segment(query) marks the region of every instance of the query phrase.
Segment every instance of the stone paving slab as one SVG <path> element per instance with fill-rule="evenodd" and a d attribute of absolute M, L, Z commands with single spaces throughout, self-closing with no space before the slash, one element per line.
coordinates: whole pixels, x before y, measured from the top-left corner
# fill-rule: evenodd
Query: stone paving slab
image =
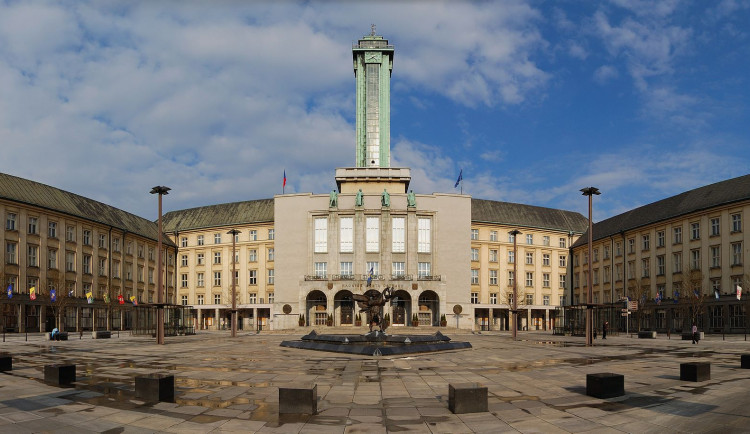
<path fill-rule="evenodd" d="M 743 432 L 750 427 L 750 371 L 740 369 L 740 354 L 750 353 L 750 344 L 741 336 L 709 337 L 696 346 L 687 341 L 663 339 L 639 340 L 617 335 L 586 348 L 582 338 L 560 337 L 540 332 L 521 333 L 517 342 L 504 333 L 452 333 L 448 329 L 447 336 L 472 343 L 473 349 L 397 357 L 375 357 L 337 354 L 280 347 L 279 342 L 299 337 L 281 333 L 241 335 L 233 340 L 227 332 L 202 332 L 195 336 L 167 338 L 167 345 L 157 346 L 153 339 L 124 334 L 110 340 L 81 339 L 57 342 L 44 341 L 41 336 L 29 335 L 29 342 L 10 335 L 0 348 L 14 356 L 14 370 L 0 375 L 0 433 L 51 432 L 238 432 L 341 433 L 406 431 L 431 433 L 496 432 Z M 318 414 L 310 416 L 278 415 L 278 387 L 299 382 L 312 382 L 318 385 Z M 489 412 L 454 416 L 448 409 L 448 383 L 478 382 L 488 387 Z M 174 374 L 176 403 L 147 403 L 134 399 L 135 376 L 155 372 Z M 626 396 L 604 400 L 585 396 L 586 373 L 613 372 L 624 374 Z M 78 379 L 69 389 L 43 384 L 43 365 L 51 363 L 76 363 Z M 686 361 L 704 361 L 712 363 L 712 380 L 698 383 L 679 381 L 679 364 Z"/>

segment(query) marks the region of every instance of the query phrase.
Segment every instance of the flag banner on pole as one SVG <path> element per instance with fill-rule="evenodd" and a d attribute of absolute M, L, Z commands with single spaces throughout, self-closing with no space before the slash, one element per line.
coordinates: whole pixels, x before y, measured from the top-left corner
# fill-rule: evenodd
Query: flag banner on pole
<path fill-rule="evenodd" d="M 36 291 L 35 287 L 31 287 L 29 290 L 29 297 L 32 301 L 36 300 Z"/>
<path fill-rule="evenodd" d="M 137 300 L 135 296 L 130 296 L 130 300 L 134 306 L 137 306 L 138 304 Z"/>
<path fill-rule="evenodd" d="M 655 297 L 655 301 L 657 305 L 660 305 L 661 303 L 661 294 L 657 292 L 656 296 Z"/>
<path fill-rule="evenodd" d="M 8 288 L 7 289 L 7 295 L 8 299 L 11 299 L 13 297 L 13 293 L 12 284 L 9 284 Z"/>
<path fill-rule="evenodd" d="M 742 288 L 738 285 L 736 285 L 736 296 L 737 300 L 741 300 L 742 290 Z"/>
<path fill-rule="evenodd" d="M 124 302 L 124 296 L 123 298 L 122 294 L 119 294 L 117 298 L 119 303 L 120 304 L 124 304 L 125 300 Z"/>
<path fill-rule="evenodd" d="M 105 303 L 109 303 L 110 301 L 110 297 L 108 293 L 105 293 L 103 297 Z"/>
<path fill-rule="evenodd" d="M 674 304 L 677 304 L 679 300 L 680 295 L 679 291 L 675 291 L 674 294 Z"/>
<path fill-rule="evenodd" d="M 462 180 L 462 169 L 461 169 L 458 177 L 456 182 L 455 183 L 454 188 L 458 188 L 459 185 Z"/>
<path fill-rule="evenodd" d="M 74 295 L 74 291 L 75 290 L 71 289 L 68 294 L 69 297 L 73 297 Z"/>
<path fill-rule="evenodd" d="M 369 271 L 369 272 L 367 280 L 367 285 L 365 286 L 369 287 L 370 286 L 374 275 L 374 271 L 373 268 L 375 267 L 371 267 L 371 268 Z"/>
<path fill-rule="evenodd" d="M 287 182 L 287 178 L 285 173 L 285 169 L 284 171 L 283 178 L 283 185 L 281 186 L 285 187 Z"/>
<path fill-rule="evenodd" d="M 51 302 L 55 302 L 56 300 L 56 291 L 55 289 L 51 289 L 50 292 L 50 296 Z"/>
<path fill-rule="evenodd" d="M 90 291 L 86 293 L 86 296 L 88 304 L 92 304 L 94 300 L 93 297 L 93 293 Z"/>
<path fill-rule="evenodd" d="M 720 294 L 718 290 L 715 290 L 715 297 L 718 301 L 720 297 Z"/>

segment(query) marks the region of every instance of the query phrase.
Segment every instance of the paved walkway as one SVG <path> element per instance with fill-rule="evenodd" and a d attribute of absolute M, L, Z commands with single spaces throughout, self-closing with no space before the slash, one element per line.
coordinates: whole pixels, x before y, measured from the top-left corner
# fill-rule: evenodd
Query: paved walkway
<path fill-rule="evenodd" d="M 279 334 L 243 334 L 232 340 L 226 332 L 203 332 L 195 336 L 168 338 L 165 346 L 154 345 L 154 339 L 121 335 L 110 340 L 75 339 L 65 342 L 45 342 L 41 336 L 8 335 L 0 350 L 13 354 L 14 371 L 0 375 L 0 432 L 326 432 L 394 432 L 399 431 L 445 433 L 482 432 L 660 432 L 750 432 L 750 370 L 739 370 L 740 354 L 750 352 L 750 345 L 743 336 L 711 337 L 693 346 L 690 341 L 612 337 L 589 348 L 583 346 L 583 338 L 557 337 L 547 332 L 521 332 L 516 343 L 506 333 L 456 334 L 447 329 L 448 337 L 471 342 L 474 349 L 403 357 L 367 357 L 291 349 L 278 346 L 281 341 L 299 336 Z M 318 385 L 318 415 L 278 418 L 278 386 L 311 381 Z M 176 376 L 176 403 L 148 404 L 135 399 L 133 389 L 135 375 L 168 371 Z M 479 382 L 489 389 L 489 412 L 455 415 L 448 410 L 448 383 Z M 605 400 L 585 396 L 586 373 L 615 372 L 625 375 L 626 396 Z M 78 380 L 72 388 L 47 387 L 41 380 L 44 363 L 76 363 Z M 686 361 L 711 361 L 711 381 L 692 383 L 679 381 L 679 363 Z"/>

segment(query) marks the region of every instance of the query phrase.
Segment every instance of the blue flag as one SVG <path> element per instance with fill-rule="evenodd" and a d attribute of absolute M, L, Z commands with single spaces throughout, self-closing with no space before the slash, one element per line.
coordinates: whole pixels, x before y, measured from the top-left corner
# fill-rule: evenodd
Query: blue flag
<path fill-rule="evenodd" d="M 715 297 L 718 301 L 720 297 L 720 294 L 718 290 L 715 290 Z"/>
<path fill-rule="evenodd" d="M 13 293 L 12 284 L 9 284 L 8 288 L 7 289 L 7 295 L 8 299 L 11 299 L 13 297 Z"/>
<path fill-rule="evenodd" d="M 374 273 L 373 267 L 371 267 L 370 271 L 369 269 L 369 274 L 367 280 L 367 286 L 369 287 L 371 284 Z"/>
<path fill-rule="evenodd" d="M 680 295 L 679 291 L 675 291 L 674 294 L 674 304 L 677 304 L 679 300 Z"/>
<path fill-rule="evenodd" d="M 455 183 L 454 188 L 458 188 L 459 185 L 462 180 L 462 169 L 461 169 L 458 177 L 456 182 Z"/>
<path fill-rule="evenodd" d="M 50 292 L 50 298 L 52 302 L 55 302 L 56 300 L 56 291 L 55 289 L 51 289 Z"/>

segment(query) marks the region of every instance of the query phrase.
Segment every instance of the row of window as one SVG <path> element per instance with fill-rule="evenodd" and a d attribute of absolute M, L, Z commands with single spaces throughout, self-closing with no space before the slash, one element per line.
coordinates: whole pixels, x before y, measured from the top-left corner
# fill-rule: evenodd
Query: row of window
<path fill-rule="evenodd" d="M 248 285 L 258 285 L 258 270 L 248 270 Z M 213 286 L 222 286 L 222 271 L 213 271 Z M 205 273 L 199 271 L 196 275 L 196 287 L 205 287 Z M 273 285 L 275 280 L 275 270 L 270 268 L 267 272 L 267 282 L 269 285 Z M 180 280 L 180 288 L 188 288 L 188 273 L 182 273 Z M 235 277 L 236 281 L 239 281 L 239 271 L 235 271 Z"/>
<path fill-rule="evenodd" d="M 492 229 L 489 234 L 489 241 L 494 242 L 498 241 L 498 231 Z M 534 245 L 534 234 L 526 234 L 525 237 L 527 245 Z M 471 229 L 471 240 L 479 240 L 479 229 Z M 567 239 L 563 237 L 559 237 L 559 248 L 567 248 Z M 542 246 L 550 246 L 550 236 L 542 236 Z M 508 232 L 508 243 L 514 243 L 515 239 L 515 235 L 511 232 Z"/>
<path fill-rule="evenodd" d="M 249 262 L 257 262 L 258 258 L 258 253 L 257 249 L 248 249 L 248 258 Z M 196 265 L 205 265 L 205 253 L 201 252 L 196 253 Z M 222 264 L 222 252 L 213 252 L 213 264 Z M 275 248 L 267 248 L 267 261 L 275 261 Z M 184 253 L 181 257 L 181 266 L 185 267 L 188 266 L 188 255 Z M 235 252 L 235 263 L 239 263 L 239 252 Z"/>
<path fill-rule="evenodd" d="M 489 270 L 489 285 L 498 286 L 498 270 Z M 479 269 L 471 269 L 471 285 L 479 285 Z M 527 287 L 534 287 L 534 272 L 526 272 L 525 275 L 526 276 L 525 283 Z M 550 282 L 551 274 L 549 273 L 542 273 L 542 286 L 548 289 L 551 285 Z M 566 274 L 559 274 L 558 287 L 565 290 L 566 278 Z M 515 279 L 515 272 L 511 270 L 512 271 L 508 271 L 508 285 L 513 287 Z"/>
<path fill-rule="evenodd" d="M 406 217 L 391 217 L 391 251 L 395 253 L 402 253 L 406 251 Z M 339 217 L 339 250 L 343 253 L 350 253 L 354 251 L 354 217 Z M 365 252 L 380 252 L 380 217 L 365 217 Z M 328 217 L 319 217 L 314 219 L 314 253 L 328 253 Z M 418 253 L 431 253 L 431 218 L 417 218 L 418 224 L 417 249 Z"/>
<path fill-rule="evenodd" d="M 248 241 L 258 241 L 258 230 L 248 230 Z M 205 245 L 205 236 L 201 234 L 202 235 L 197 235 L 196 242 L 197 242 L 196 246 L 201 246 Z M 214 233 L 214 244 L 222 244 L 222 233 Z M 180 237 L 180 247 L 188 247 L 188 237 Z M 268 240 L 275 240 L 275 229 L 268 229 Z M 235 235 L 235 243 L 236 243 L 241 241 L 241 232 Z"/>
<path fill-rule="evenodd" d="M 77 284 L 73 280 L 66 283 L 66 289 L 71 296 L 78 297 L 84 297 L 91 291 L 93 299 L 102 300 L 107 292 L 107 285 L 100 285 L 98 290 L 93 290 L 93 284 L 84 282 L 81 285 L 82 292 L 76 293 Z M 28 277 L 26 289 L 17 287 L 17 276 L 8 276 L 5 283 L 12 286 L 16 292 L 27 293 L 31 287 L 39 288 L 39 279 L 36 277 Z M 52 290 L 58 288 L 55 282 L 48 282 L 47 293 Z M 131 295 L 131 290 L 127 289 L 123 295 L 125 300 L 129 300 Z M 153 297 L 154 291 L 148 290 L 148 303 L 153 302 Z M 143 301 L 143 290 L 137 290 L 137 300 Z M 113 286 L 111 294 L 120 295 L 120 288 Z"/>
<path fill-rule="evenodd" d="M 663 298 L 671 298 L 676 299 L 687 296 L 685 285 L 691 286 L 690 282 L 684 284 L 680 281 L 672 283 L 672 290 L 671 294 L 667 292 L 666 284 L 656 284 L 656 293 L 660 294 Z M 715 292 L 722 293 L 722 278 L 718 277 L 709 279 L 711 297 Z M 741 275 L 731 276 L 731 285 L 730 292 L 733 292 L 737 285 L 742 287 L 745 277 Z M 622 294 L 622 288 L 615 289 L 615 300 L 621 299 Z M 651 294 L 649 290 L 644 295 L 646 299 L 652 299 L 657 294 Z M 594 290 L 594 304 L 599 302 L 598 292 Z M 574 297 L 574 303 L 578 304 L 581 299 L 577 293 Z M 604 300 L 610 301 L 608 289 L 606 290 Z M 584 293 L 583 299 L 587 298 Z"/>
<path fill-rule="evenodd" d="M 257 298 L 257 293 L 248 293 L 248 304 L 264 303 L 264 298 Z M 222 304 L 222 294 L 213 294 L 213 300 L 216 305 Z M 198 294 L 196 297 L 197 305 L 205 305 L 205 299 L 203 294 Z M 188 299 L 188 295 L 181 295 L 181 304 L 186 307 L 189 304 Z M 275 296 L 273 292 L 267 294 L 268 301 L 267 299 L 268 304 L 273 304 L 275 300 Z"/>
<path fill-rule="evenodd" d="M 499 258 L 498 251 L 497 249 L 489 249 L 489 262 L 498 262 Z M 471 261 L 479 261 L 479 248 L 471 247 L 470 257 Z M 534 265 L 534 252 L 526 252 L 525 257 L 525 264 L 530 265 Z M 542 256 L 542 266 L 551 266 L 551 255 L 545 252 Z M 559 267 L 567 267 L 567 255 L 559 255 L 558 260 Z M 508 263 L 513 264 L 515 261 L 515 251 L 508 251 Z"/>
<path fill-rule="evenodd" d="M 391 273 L 395 277 L 407 275 L 406 262 L 392 262 Z M 328 262 L 314 262 L 314 273 L 316 277 L 326 278 L 328 274 L 327 266 Z M 339 262 L 339 275 L 344 276 L 353 276 L 353 262 L 347 261 Z M 417 269 L 418 277 L 427 277 L 432 275 L 430 262 L 419 262 Z M 380 276 L 379 262 L 366 262 L 366 273 L 375 276 Z"/>
<path fill-rule="evenodd" d="M 489 304 L 498 304 L 498 293 L 489 293 Z M 534 294 L 525 294 L 525 305 L 534 305 Z M 479 304 L 479 293 L 472 291 L 470 300 L 472 304 Z M 542 295 L 542 304 L 546 306 L 550 305 L 551 295 Z M 508 305 L 511 305 L 513 301 L 513 293 L 507 293 L 506 296 Z M 564 296 L 560 296 L 559 299 L 560 305 L 564 305 Z"/>

